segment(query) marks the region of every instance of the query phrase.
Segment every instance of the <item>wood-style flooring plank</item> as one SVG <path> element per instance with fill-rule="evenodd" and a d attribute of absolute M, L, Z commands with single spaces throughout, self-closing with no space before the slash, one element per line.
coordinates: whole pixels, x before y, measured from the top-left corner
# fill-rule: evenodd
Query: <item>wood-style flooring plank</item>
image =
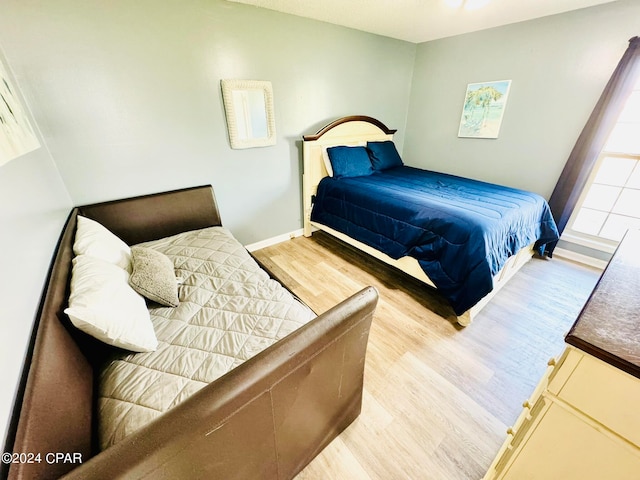
<path fill-rule="evenodd" d="M 297 476 L 297 480 L 336 479 L 373 480 L 406 479 L 443 480 L 468 480 L 482 477 L 506 436 L 506 430 L 520 414 L 522 403 L 532 392 L 545 369 L 547 360 L 560 354 L 564 345 L 564 336 L 574 321 L 600 275 L 600 271 L 558 258 L 551 260 L 531 259 L 481 312 L 469 327 L 463 328 L 456 324 L 453 311 L 438 293 L 403 274 L 321 232 L 317 232 L 310 238 L 301 237 L 253 252 L 255 256 L 318 314 L 368 285 L 378 288 L 380 298 L 370 333 L 366 362 L 362 414 Z"/>

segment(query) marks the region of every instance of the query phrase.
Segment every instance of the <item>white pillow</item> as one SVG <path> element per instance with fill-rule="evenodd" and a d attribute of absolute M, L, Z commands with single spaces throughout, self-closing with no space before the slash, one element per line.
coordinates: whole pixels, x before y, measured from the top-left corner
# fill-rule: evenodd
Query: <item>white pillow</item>
<path fill-rule="evenodd" d="M 154 351 L 158 344 L 156 336 L 144 298 L 133 290 L 128 283 L 129 273 L 121 268 L 103 260 L 86 255 L 80 255 L 73 258 L 73 265 L 69 306 L 65 311 L 75 326 L 84 332 L 110 345 L 138 352 Z"/>
<path fill-rule="evenodd" d="M 116 265 L 130 272 L 131 270 L 131 251 L 128 245 L 105 227 L 99 223 L 88 218 L 78 215 L 76 233 L 73 249 L 75 255 L 88 255 Z"/>
<path fill-rule="evenodd" d="M 327 148 L 330 148 L 328 147 L 322 147 L 322 156 L 324 165 L 326 170 L 327 170 L 328 176 L 333 177 L 333 171 L 331 163 L 328 155 Z"/>
<path fill-rule="evenodd" d="M 332 147 L 339 146 L 366 146 L 368 141 L 360 141 L 346 144 L 336 145 L 328 145 L 322 147 L 322 157 L 325 168 L 327 170 L 328 176 L 333 177 L 334 173 L 332 167 L 328 154 L 327 149 Z"/>

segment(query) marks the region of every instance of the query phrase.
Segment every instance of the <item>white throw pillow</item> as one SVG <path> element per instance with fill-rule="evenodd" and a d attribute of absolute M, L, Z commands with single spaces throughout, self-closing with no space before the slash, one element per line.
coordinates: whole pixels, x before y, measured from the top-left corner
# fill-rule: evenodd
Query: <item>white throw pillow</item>
<path fill-rule="evenodd" d="M 130 272 L 131 270 L 131 251 L 128 245 L 105 227 L 99 223 L 88 218 L 78 215 L 77 220 L 76 234 L 73 249 L 75 255 L 88 255 L 116 265 Z"/>
<path fill-rule="evenodd" d="M 64 311 L 78 329 L 110 345 L 137 352 L 154 351 L 157 347 L 157 339 L 144 298 L 128 285 L 129 273 L 123 269 L 106 261 L 86 255 L 81 255 L 74 258 L 71 282 L 71 290 L 68 308 Z"/>
<path fill-rule="evenodd" d="M 328 176 L 333 177 L 333 171 L 331 163 L 328 155 L 327 148 L 330 148 L 328 147 L 322 147 L 322 157 L 325 168 L 327 170 Z"/>

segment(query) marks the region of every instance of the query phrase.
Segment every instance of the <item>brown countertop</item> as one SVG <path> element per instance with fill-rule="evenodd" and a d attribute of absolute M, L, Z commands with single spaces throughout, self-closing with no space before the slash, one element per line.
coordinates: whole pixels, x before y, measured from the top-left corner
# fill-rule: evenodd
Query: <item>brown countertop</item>
<path fill-rule="evenodd" d="M 630 230 L 621 242 L 576 321 L 566 337 L 566 342 L 635 376 L 640 378 L 640 230 Z"/>

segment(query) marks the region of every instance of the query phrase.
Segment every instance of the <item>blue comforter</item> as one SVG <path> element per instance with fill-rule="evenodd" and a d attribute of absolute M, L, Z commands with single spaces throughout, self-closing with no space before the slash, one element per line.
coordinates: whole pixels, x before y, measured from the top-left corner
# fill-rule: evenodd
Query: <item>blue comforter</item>
<path fill-rule="evenodd" d="M 385 253 L 395 259 L 405 256 L 414 257 L 442 294 L 448 299 L 457 315 L 461 315 L 493 289 L 493 277 L 504 265 L 508 258 L 522 248 L 535 242 L 537 248 L 558 239 L 558 232 L 547 202 L 540 196 L 530 192 L 440 173 L 403 166 L 359 177 L 338 178 L 326 177 L 320 182 L 311 215 L 311 220 L 328 226 Z"/>

